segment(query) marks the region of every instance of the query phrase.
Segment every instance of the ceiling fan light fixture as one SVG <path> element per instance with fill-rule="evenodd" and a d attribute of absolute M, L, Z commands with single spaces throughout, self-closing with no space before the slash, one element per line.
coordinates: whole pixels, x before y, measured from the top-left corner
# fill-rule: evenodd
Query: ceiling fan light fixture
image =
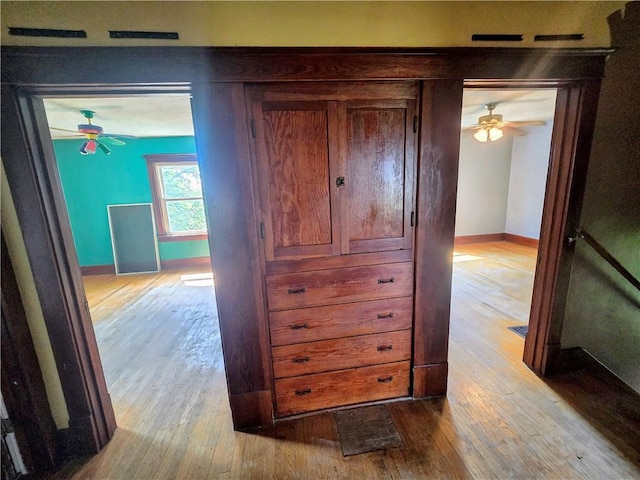
<path fill-rule="evenodd" d="M 493 127 L 489 129 L 488 133 L 489 141 L 494 142 L 498 140 L 504 136 L 503 132 L 500 128 L 494 127 Z"/>
<path fill-rule="evenodd" d="M 489 137 L 487 130 L 483 128 L 479 128 L 473 135 L 474 138 L 478 141 L 482 143 L 484 143 L 488 141 L 488 137 Z"/>

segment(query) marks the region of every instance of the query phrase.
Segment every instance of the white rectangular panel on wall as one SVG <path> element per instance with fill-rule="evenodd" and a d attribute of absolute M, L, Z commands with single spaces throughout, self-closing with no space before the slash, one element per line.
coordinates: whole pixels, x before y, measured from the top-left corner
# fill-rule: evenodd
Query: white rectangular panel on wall
<path fill-rule="evenodd" d="M 156 230 L 152 207 L 151 203 L 108 205 L 107 208 L 113 251 L 116 274 L 145 273 L 158 272 L 160 268 Z"/>

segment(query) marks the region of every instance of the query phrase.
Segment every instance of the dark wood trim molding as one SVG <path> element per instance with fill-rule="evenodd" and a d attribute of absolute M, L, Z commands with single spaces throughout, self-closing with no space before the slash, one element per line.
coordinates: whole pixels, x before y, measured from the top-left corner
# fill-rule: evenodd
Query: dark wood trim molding
<path fill-rule="evenodd" d="M 447 390 L 448 368 L 448 362 L 438 364 L 417 366 L 413 367 L 413 398 L 420 398 L 446 395 Z"/>
<path fill-rule="evenodd" d="M 441 375 L 420 376 L 418 367 L 446 364 L 448 355 L 449 315 L 451 295 L 452 256 L 454 243 L 455 217 L 457 195 L 458 165 L 463 82 L 458 80 L 424 82 L 422 90 L 421 125 L 419 154 L 415 252 L 416 258 L 414 329 L 414 383 L 414 397 L 440 395 L 446 390 L 446 378 L 444 385 Z"/>
<path fill-rule="evenodd" d="M 538 239 L 526 237 L 505 232 L 505 233 L 482 234 L 476 235 L 456 236 L 453 243 L 456 245 L 491 242 L 506 241 L 532 247 L 537 248 L 539 243 Z"/>
<path fill-rule="evenodd" d="M 106 264 L 102 265 L 80 266 L 81 274 L 84 276 L 111 274 L 115 275 L 115 265 L 111 264 Z"/>
<path fill-rule="evenodd" d="M 69 454 L 83 454 L 99 451 L 111 437 L 115 428 L 115 419 L 103 374 L 92 324 L 88 312 L 73 240 L 55 164 L 55 158 L 51 140 L 40 135 L 48 130 L 43 123 L 46 118 L 42 102 L 25 91 L 3 84 L 1 105 L 3 122 L 1 152 L 9 184 L 13 186 L 12 193 L 36 285 L 70 417 L 70 428 L 86 427 L 86 431 L 75 430 L 76 436 L 87 441 L 75 445 L 80 449 Z"/>
<path fill-rule="evenodd" d="M 496 242 L 505 240 L 504 233 L 494 233 L 490 234 L 483 234 L 473 235 L 459 236 L 455 236 L 454 240 L 454 244 L 457 245 L 479 243 Z"/>
<path fill-rule="evenodd" d="M 525 363 L 544 375 L 558 345 L 573 247 L 563 244 L 564 233 L 573 227 L 579 211 L 599 86 L 609 49 L 523 49 L 463 48 L 433 49 L 335 48 L 114 48 L 2 47 L 2 156 L 19 217 L 72 420 L 72 426 L 84 431 L 86 452 L 99 450 L 116 428 L 81 283 L 81 279 L 50 142 L 45 136 L 44 110 L 38 95 L 54 92 L 61 94 L 165 92 L 192 91 L 197 145 L 210 233 L 209 244 L 217 279 L 216 292 L 224 357 L 235 428 L 248 428 L 265 423 L 272 414 L 270 356 L 259 236 L 258 215 L 254 208 L 249 139 L 243 82 L 335 81 L 412 79 L 422 81 L 415 259 L 414 396 L 442 395 L 446 390 L 446 370 L 457 179 L 462 92 L 465 79 L 475 79 L 473 85 L 561 85 L 552 148 L 552 169 L 545 207 L 550 213 L 543 218 L 540 248 L 548 253 L 540 259 L 533 299 L 540 304 L 533 313 L 525 349 Z M 103 56 L 119 68 L 103 69 L 94 60 Z"/>
<path fill-rule="evenodd" d="M 538 248 L 539 240 L 532 238 L 518 235 L 509 233 L 504 233 L 502 238 L 506 241 L 523 245 L 535 248 Z"/>
<path fill-rule="evenodd" d="M 551 158 L 544 203 L 538 258 L 532 300 L 532 307 L 523 357 L 524 362 L 536 373 L 546 375 L 558 370 L 560 363 L 560 343 L 575 244 L 565 240 L 577 229 L 583 198 L 600 86 L 600 80 L 592 80 L 585 82 L 571 84 L 558 89 L 551 149 Z"/>
<path fill-rule="evenodd" d="M 259 229 L 254 204 L 249 144 L 249 132 L 246 120 L 243 84 L 198 84 L 193 89 L 193 109 L 199 158 L 210 232 L 209 243 L 213 267 L 216 277 L 216 296 L 227 379 L 235 428 L 244 429 L 262 425 L 263 415 L 249 414 L 258 402 L 262 406 L 267 390 L 271 401 L 271 372 L 264 288 L 261 281 L 260 250 L 258 245 Z"/>
<path fill-rule="evenodd" d="M 2 360 L 1 379 L 2 395 L 15 431 L 16 436 L 25 465 L 30 472 L 40 474 L 51 469 L 60 463 L 62 448 L 57 440 L 56 427 L 47 400 L 47 396 L 37 355 L 35 350 L 11 260 L 6 245 L 4 235 L 1 235 L 1 285 L 1 354 Z"/>
<path fill-rule="evenodd" d="M 476 79 L 518 79 L 543 80 L 601 78 L 604 71 L 604 59 L 613 49 L 493 48 L 358 48 L 186 47 L 2 47 L 2 82 L 19 81 L 23 84 L 65 85 L 117 83 L 124 84 L 156 84 L 180 82 L 194 83 L 209 82 L 261 82 L 323 80 Z M 120 67 L 108 71 L 86 68 L 97 57 L 108 58 Z"/>

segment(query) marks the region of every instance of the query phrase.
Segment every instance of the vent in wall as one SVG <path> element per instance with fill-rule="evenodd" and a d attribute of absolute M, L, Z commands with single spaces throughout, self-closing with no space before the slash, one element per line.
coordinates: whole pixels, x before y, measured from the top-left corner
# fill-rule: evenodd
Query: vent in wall
<path fill-rule="evenodd" d="M 50 29 L 33 28 L 13 27 L 8 27 L 9 33 L 10 35 L 21 36 L 44 37 L 67 38 L 87 38 L 87 33 L 83 30 L 72 30 Z"/>
<path fill-rule="evenodd" d="M 507 41 L 511 42 L 514 41 L 523 41 L 523 34 L 472 34 L 472 41 Z"/>
<path fill-rule="evenodd" d="M 110 38 L 119 39 L 153 39 L 174 40 L 178 40 L 179 36 L 177 32 L 155 32 L 133 31 L 109 31 Z"/>
<path fill-rule="evenodd" d="M 578 41 L 584 39 L 584 34 L 561 34 L 557 35 L 535 35 L 534 41 Z"/>

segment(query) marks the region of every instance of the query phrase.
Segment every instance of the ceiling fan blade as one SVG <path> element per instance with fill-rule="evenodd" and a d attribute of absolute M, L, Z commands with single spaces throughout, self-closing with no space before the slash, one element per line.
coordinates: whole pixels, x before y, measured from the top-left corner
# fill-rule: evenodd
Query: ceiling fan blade
<path fill-rule="evenodd" d="M 83 135 L 80 133 L 76 130 L 72 130 L 59 128 L 53 127 L 49 127 L 50 130 L 54 130 L 66 132 L 74 133 L 77 135 Z"/>
<path fill-rule="evenodd" d="M 520 126 L 542 126 L 547 125 L 547 122 L 542 120 L 529 120 L 527 121 L 511 121 L 505 122 L 509 125 Z"/>
<path fill-rule="evenodd" d="M 515 136 L 525 136 L 529 134 L 529 132 L 523 129 L 507 125 L 507 126 L 502 127 L 504 131 L 511 134 Z"/>
<path fill-rule="evenodd" d="M 113 137 L 101 135 L 100 140 L 105 143 L 108 143 L 112 145 L 117 145 L 119 146 L 127 144 L 123 141 Z"/>

